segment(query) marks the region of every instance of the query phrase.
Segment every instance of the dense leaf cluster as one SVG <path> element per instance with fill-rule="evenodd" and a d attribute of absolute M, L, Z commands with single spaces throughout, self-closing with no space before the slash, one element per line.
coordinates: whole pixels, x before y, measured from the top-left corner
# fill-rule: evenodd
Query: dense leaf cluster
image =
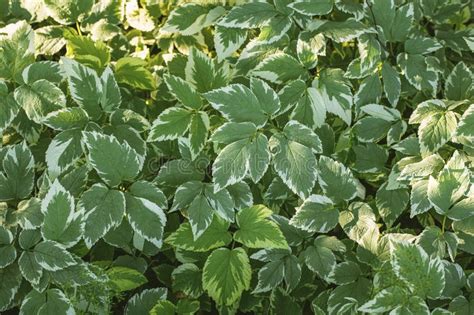
<path fill-rule="evenodd" d="M 0 157 L 0 312 L 29 315 L 94 314 L 293 314 L 474 314 L 474 113 L 472 1 L 466 0 L 200 0 L 192 1 L 170 0 L 0 0 L 0 130 L 3 136 Z"/>

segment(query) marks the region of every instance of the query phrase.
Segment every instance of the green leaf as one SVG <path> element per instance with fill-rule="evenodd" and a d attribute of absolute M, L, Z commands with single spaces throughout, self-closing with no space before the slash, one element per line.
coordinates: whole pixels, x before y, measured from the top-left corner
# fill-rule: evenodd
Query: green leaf
<path fill-rule="evenodd" d="M 437 40 L 432 38 L 426 37 L 414 37 L 416 38 L 411 38 L 406 40 L 404 44 L 405 46 L 405 51 L 409 54 L 428 54 L 440 49 L 442 46 Z"/>
<path fill-rule="evenodd" d="M 357 121 L 357 123 L 353 126 L 353 130 L 357 137 L 359 141 L 364 142 L 377 142 L 386 136 L 392 124 L 384 119 L 373 117 L 365 117 Z"/>
<path fill-rule="evenodd" d="M 358 21 L 351 19 L 343 21 L 335 21 L 325 20 L 323 24 L 316 23 L 314 28 L 313 26 L 309 26 L 311 30 L 317 30 L 319 32 L 330 38 L 336 42 L 340 43 L 349 41 L 360 36 L 368 31 L 367 27 L 362 23 Z"/>
<path fill-rule="evenodd" d="M 153 122 L 147 141 L 151 142 L 154 141 L 158 141 L 171 140 L 176 139 L 184 134 L 188 130 L 192 117 L 192 112 L 186 109 L 177 107 L 171 107 L 162 112 L 158 118 Z"/>
<path fill-rule="evenodd" d="M 13 121 L 19 112 L 21 108 L 19 104 L 15 101 L 13 93 L 8 94 L 8 88 L 4 82 L 0 80 L 0 132 L 4 133 L 3 132 Z"/>
<path fill-rule="evenodd" d="M 222 7 L 211 8 L 192 3 L 188 3 L 174 9 L 169 16 L 165 24 L 161 29 L 162 32 L 179 33 L 186 36 L 196 34 L 204 28 L 213 24 L 225 11 Z"/>
<path fill-rule="evenodd" d="M 39 61 L 31 64 L 24 69 L 22 73 L 22 78 L 25 84 L 29 85 L 39 80 L 44 79 L 52 83 L 56 83 L 58 84 L 62 82 L 64 78 L 64 74 L 59 63 L 52 61 Z"/>
<path fill-rule="evenodd" d="M 195 86 L 198 92 L 203 93 L 225 86 L 229 80 L 228 77 L 229 75 L 227 67 L 223 66 L 218 67 L 214 60 L 211 59 L 201 51 L 195 48 L 191 48 L 189 53 L 188 60 L 185 67 L 185 74 L 186 82 L 188 82 Z"/>
<path fill-rule="evenodd" d="M 418 90 L 425 90 L 430 92 L 433 94 L 436 90 L 438 82 L 438 74 L 433 70 L 429 67 L 424 56 L 418 54 L 414 55 L 404 53 L 400 53 L 397 58 L 397 62 L 405 75 L 406 79 Z"/>
<path fill-rule="evenodd" d="M 273 261 L 266 264 L 259 270 L 258 275 L 258 282 L 257 286 L 252 293 L 260 293 L 269 291 L 273 289 L 279 285 L 283 281 L 284 277 L 285 267 L 283 260 L 276 260 L 278 261 Z"/>
<path fill-rule="evenodd" d="M 120 107 L 122 99 L 119 87 L 116 81 L 113 73 L 110 67 L 107 67 L 103 72 L 100 78 L 102 85 L 102 93 L 100 101 L 102 108 L 105 112 L 112 112 L 119 107 Z"/>
<path fill-rule="evenodd" d="M 155 203 L 147 199 L 139 197 L 135 197 L 129 194 L 125 194 L 126 204 L 126 211 L 129 222 L 134 231 L 142 237 L 150 242 L 159 248 L 161 247 L 163 240 L 164 227 L 165 227 L 167 220 L 166 216 L 162 208 Z"/>
<path fill-rule="evenodd" d="M 36 260 L 34 253 L 26 251 L 24 251 L 21 255 L 18 260 L 18 265 L 20 269 L 22 276 L 33 285 L 39 285 L 40 281 L 43 274 L 43 270 Z"/>
<path fill-rule="evenodd" d="M 230 305 L 236 302 L 240 297 L 243 291 L 250 289 L 251 269 L 247 253 L 241 248 L 237 248 L 230 250 L 226 248 L 220 248 L 213 251 L 207 259 L 203 271 L 203 288 L 208 292 L 209 296 L 215 300 L 217 304 L 226 305 Z"/>
<path fill-rule="evenodd" d="M 22 276 L 20 272 L 17 264 L 12 264 L 4 268 L 0 268 L 0 311 L 4 311 L 9 309 L 10 304 L 13 300 L 20 287 L 22 280 Z"/>
<path fill-rule="evenodd" d="M 9 80 L 14 80 L 20 83 L 22 82 L 21 77 L 22 72 L 29 64 L 33 63 L 35 59 L 34 50 L 35 33 L 29 24 L 26 21 L 22 20 L 8 25 L 6 27 L 0 28 L 0 34 L 2 34 L 0 38 L 0 77 Z"/>
<path fill-rule="evenodd" d="M 290 118 L 303 124 L 311 128 L 312 129 L 321 127 L 323 125 L 326 118 L 326 113 L 327 109 L 326 106 L 328 106 L 330 102 L 329 97 L 325 91 L 317 89 L 310 87 L 312 88 L 307 88 L 305 93 L 298 101 L 292 113 L 291 114 Z"/>
<path fill-rule="evenodd" d="M 196 241 L 199 237 L 203 234 L 213 221 L 214 212 L 207 199 L 204 195 L 199 194 L 191 203 L 188 208 L 188 212 L 189 220 L 193 232 L 193 236 Z"/>
<path fill-rule="evenodd" d="M 320 152 L 319 139 L 311 130 L 295 121 L 290 121 L 285 126 L 282 133 L 276 134 L 271 138 L 269 144 L 273 157 L 273 164 L 275 169 L 282 180 L 294 193 L 303 198 L 309 196 L 316 180 L 316 173 L 315 173 L 317 162 L 314 153 Z"/>
<path fill-rule="evenodd" d="M 386 35 L 388 40 L 402 42 L 406 40 L 407 35 L 408 35 L 414 20 L 414 15 L 415 11 L 413 3 L 408 3 L 399 7 L 396 11 L 393 21 L 390 33 Z"/>
<path fill-rule="evenodd" d="M 447 78 L 445 84 L 445 95 L 447 99 L 454 100 L 458 100 L 471 99 L 474 95 L 474 91 L 472 82 L 473 78 L 473 75 L 471 71 L 464 62 L 460 61 L 454 68 Z"/>
<path fill-rule="evenodd" d="M 200 252 L 205 252 L 218 247 L 224 246 L 230 243 L 232 239 L 231 235 L 228 231 L 229 223 L 214 216 L 214 218 L 211 224 L 201 236 L 195 240 L 194 239 L 190 223 L 182 223 L 179 228 L 166 239 L 165 242 L 175 247 L 186 250 Z"/>
<path fill-rule="evenodd" d="M 173 270 L 172 274 L 173 284 L 173 291 L 182 291 L 187 295 L 192 298 L 197 298 L 203 293 L 202 282 L 202 271 L 195 265 L 191 263 L 184 263 Z"/>
<path fill-rule="evenodd" d="M 34 256 L 36 261 L 40 266 L 46 270 L 50 271 L 54 271 L 61 270 L 65 268 L 76 264 L 76 262 L 72 255 L 61 245 L 59 243 L 52 241 L 48 241 L 46 240 L 36 245 L 34 249 Z"/>
<path fill-rule="evenodd" d="M 165 82 L 169 90 L 174 96 L 180 102 L 186 107 L 193 109 L 199 109 L 202 105 L 202 101 L 199 94 L 192 85 L 187 82 L 179 77 L 172 75 L 164 75 Z"/>
<path fill-rule="evenodd" d="M 308 69 L 312 69 L 317 65 L 318 61 L 318 55 L 325 55 L 326 43 L 323 34 L 316 34 L 316 35 L 312 32 L 301 32 L 298 37 L 297 46 L 297 55 L 300 62 Z"/>
<path fill-rule="evenodd" d="M 161 300 L 150 310 L 149 314 L 152 315 L 156 315 L 160 314 L 167 315 L 174 315 L 176 306 L 174 304 L 167 300 Z"/>
<path fill-rule="evenodd" d="M 462 136 L 467 138 L 470 142 L 474 144 L 474 132 L 472 128 L 474 124 L 474 105 L 470 105 L 469 107 L 464 113 L 458 125 L 456 132 L 458 136 Z"/>
<path fill-rule="evenodd" d="M 15 101 L 23 108 L 28 118 L 39 124 L 43 122 L 48 114 L 66 106 L 66 98 L 63 92 L 53 84 L 45 80 L 38 80 L 29 86 L 27 85 L 23 85 L 15 89 L 14 96 Z"/>
<path fill-rule="evenodd" d="M 378 103 L 381 97 L 382 93 L 382 87 L 380 79 L 378 75 L 374 74 L 369 76 L 362 81 L 357 92 L 354 96 L 354 103 L 358 106 L 374 103 Z"/>
<path fill-rule="evenodd" d="M 84 131 L 83 134 L 84 140 L 89 152 L 88 157 L 91 164 L 105 183 L 111 187 L 115 187 L 125 180 L 131 180 L 136 177 L 140 170 L 140 166 L 138 154 L 126 142 L 122 143 L 119 142 L 116 137 L 102 134 L 94 131 L 95 132 Z"/>
<path fill-rule="evenodd" d="M 26 199 L 32 191 L 34 183 L 34 159 L 32 153 L 26 144 L 26 142 L 21 142 L 23 143 L 8 147 L 2 161 L 3 171 L 0 175 L 0 200 L 2 201 L 18 199 Z"/>
<path fill-rule="evenodd" d="M 88 115 L 86 111 L 79 107 L 69 107 L 67 108 L 63 108 L 49 113 L 45 118 L 43 122 L 44 124 L 53 129 L 62 131 L 75 128 L 82 128 L 88 123 L 89 119 Z"/>
<path fill-rule="evenodd" d="M 418 180 L 413 184 L 410 196 L 411 212 L 410 217 L 414 217 L 414 216 L 419 214 L 424 213 L 430 210 L 432 206 L 430 201 L 426 198 L 427 194 L 429 180 Z"/>
<path fill-rule="evenodd" d="M 145 90 L 156 90 L 156 83 L 155 79 L 150 71 L 146 68 L 147 64 L 144 60 L 134 57 L 124 57 L 117 60 L 115 67 L 115 78 L 117 82 L 126 84 L 134 88 Z"/>
<path fill-rule="evenodd" d="M 326 196 L 332 199 L 336 203 L 350 200 L 356 197 L 357 193 L 357 183 L 350 170 L 348 169 L 341 163 L 325 156 L 321 156 L 319 161 L 318 170 L 318 181 Z"/>
<path fill-rule="evenodd" d="M 372 299 L 361 306 L 358 310 L 362 312 L 371 313 L 379 313 L 388 312 L 396 308 L 405 303 L 407 296 L 407 292 L 402 288 L 398 286 L 393 286 L 380 291 Z"/>
<path fill-rule="evenodd" d="M 418 130 L 419 139 L 422 152 L 435 152 L 445 144 L 449 141 L 456 131 L 457 123 L 457 119 L 455 114 L 451 111 L 449 111 L 442 113 L 437 113 L 428 118 L 424 119 L 421 123 Z"/>
<path fill-rule="evenodd" d="M 276 93 L 265 81 L 252 77 L 250 81 L 251 92 L 255 95 L 258 100 L 259 106 L 268 116 L 271 116 L 278 112 L 280 108 L 280 101 L 278 96 Z"/>
<path fill-rule="evenodd" d="M 240 48 L 247 38 L 247 33 L 246 29 L 232 28 L 225 27 L 218 25 L 215 26 L 214 40 L 214 44 L 216 51 L 217 57 L 219 62 L 225 59 L 233 54 L 234 52 Z"/>
<path fill-rule="evenodd" d="M 230 85 L 207 93 L 203 96 L 207 99 L 214 109 L 218 110 L 226 119 L 232 122 L 252 122 L 258 126 L 262 126 L 267 122 L 267 117 L 264 112 L 256 95 L 247 87 L 241 84 L 232 84 Z"/>
<path fill-rule="evenodd" d="M 206 112 L 200 110 L 200 112 L 193 114 L 189 127 L 189 140 L 191 156 L 193 160 L 199 155 L 205 146 L 208 136 L 208 132 L 210 128 L 210 122 L 209 117 Z"/>
<path fill-rule="evenodd" d="M 408 204 L 410 195 L 406 189 L 402 189 L 388 190 L 384 184 L 377 192 L 376 197 L 376 204 L 380 215 L 389 228 L 398 218 L 402 214 L 406 208 Z"/>
<path fill-rule="evenodd" d="M 125 315 L 133 315 L 148 314 L 157 303 L 161 300 L 166 300 L 168 292 L 166 288 L 157 287 L 159 288 L 147 289 L 144 290 L 139 293 L 137 293 L 129 300 L 125 309 Z"/>
<path fill-rule="evenodd" d="M 82 139 L 82 134 L 80 129 L 72 129 L 70 130 L 66 130 L 56 135 L 50 143 L 46 152 L 46 161 L 50 175 L 58 175 L 62 174 L 74 164 L 79 159 L 83 156 Z"/>
<path fill-rule="evenodd" d="M 85 223 L 84 232 L 84 241 L 89 248 L 91 247 L 111 229 L 120 225 L 125 213 L 125 199 L 123 193 L 117 190 L 108 189 L 105 185 L 99 183 L 93 185 L 90 189 L 83 193 L 78 203 L 78 209 L 84 213 L 84 219 Z"/>
<path fill-rule="evenodd" d="M 382 67 L 382 72 L 383 86 L 385 95 L 389 101 L 392 106 L 396 106 L 399 100 L 400 95 L 401 91 L 401 81 L 399 75 L 393 67 L 388 63 L 384 63 Z"/>
<path fill-rule="evenodd" d="M 270 160 L 270 153 L 268 147 L 268 141 L 265 135 L 258 133 L 255 125 L 250 123 L 226 123 L 216 130 L 214 134 L 211 136 L 211 140 L 224 143 L 231 143 L 220 151 L 213 165 L 213 178 L 216 191 L 239 182 L 248 174 L 255 183 L 259 181 L 265 173 L 268 167 Z"/>
<path fill-rule="evenodd" d="M 43 314 L 47 315 L 58 314 L 75 314 L 75 311 L 70 300 L 67 297 L 61 290 L 57 289 L 50 289 L 46 291 L 41 293 L 33 289 L 25 298 L 21 306 L 20 310 L 20 314 L 24 315 L 29 314 Z"/>
<path fill-rule="evenodd" d="M 460 199 L 461 199 L 470 186 L 470 174 L 467 168 L 465 167 L 463 158 L 462 158 L 457 150 L 452 157 L 438 175 L 437 178 L 430 176 L 427 191 L 427 196 L 430 202 L 438 213 L 442 215 L 449 215 L 450 207 Z"/>
<path fill-rule="evenodd" d="M 108 269 L 106 273 L 110 281 L 110 284 L 115 292 L 122 292 L 132 290 L 137 288 L 148 282 L 147 281 L 147 278 L 140 272 L 134 269 L 129 268 L 119 266 Z"/>
<path fill-rule="evenodd" d="M 352 115 L 351 110 L 353 103 L 353 94 L 351 90 L 352 86 L 349 80 L 345 78 L 341 69 L 325 69 L 321 71 L 321 75 L 319 81 L 319 88 L 327 111 L 336 115 L 342 119 L 346 124 L 350 125 L 352 120 Z"/>
<path fill-rule="evenodd" d="M 395 243 L 391 256 L 391 261 L 392 267 L 395 273 L 409 288 L 414 294 L 424 298 L 428 297 L 434 299 L 440 297 L 445 285 L 445 277 L 444 268 L 441 262 L 438 258 L 430 258 L 420 246 L 408 243 Z"/>
<path fill-rule="evenodd" d="M 86 0 L 80 3 L 76 3 L 72 0 L 63 0 L 57 1 L 49 0 L 45 0 L 44 2 L 53 19 L 59 23 L 64 25 L 71 24 L 77 22 L 80 16 L 90 11 L 94 3 L 92 0 Z"/>
<path fill-rule="evenodd" d="M 99 104 L 102 96 L 102 83 L 96 72 L 96 71 L 81 64 L 74 60 L 63 57 L 61 60 L 63 64 L 63 69 L 68 80 L 70 93 L 75 102 L 85 110 L 92 118 L 97 119 L 101 116 L 101 109 Z"/>
<path fill-rule="evenodd" d="M 282 52 L 278 52 L 267 57 L 263 60 L 256 66 L 252 72 L 252 75 L 256 76 L 269 81 L 273 83 L 280 84 L 291 80 L 295 80 L 303 76 L 308 75 L 302 64 L 299 63 L 298 60 L 293 57 L 292 56 Z"/>
<path fill-rule="evenodd" d="M 125 14 L 127 22 L 134 28 L 140 31 L 145 32 L 151 32 L 156 26 L 152 16 L 149 11 L 147 6 L 141 7 L 137 0 L 133 0 L 126 3 L 125 8 Z"/>
<path fill-rule="evenodd" d="M 7 229 L 3 227 L 0 227 L 0 268 L 4 268 L 9 265 L 13 263 L 16 260 L 17 256 L 17 252 L 15 248 L 13 243 L 14 237 L 12 233 Z"/>
<path fill-rule="evenodd" d="M 310 232 L 326 233 L 331 230 L 337 225 L 339 216 L 339 210 L 334 209 L 333 202 L 327 197 L 320 195 L 310 195 L 296 210 L 295 215 L 290 219 L 290 224 L 297 227 Z"/>
<path fill-rule="evenodd" d="M 351 261 L 347 261 L 337 264 L 333 271 L 333 275 L 331 276 L 331 280 L 335 282 L 336 284 L 341 285 L 351 283 L 356 281 L 361 275 L 361 270 L 358 264 Z"/>
<path fill-rule="evenodd" d="M 259 27 L 267 23 L 279 13 L 272 5 L 264 2 L 253 2 L 251 3 L 247 3 L 239 6 L 235 6 L 224 18 L 220 20 L 218 24 L 225 27 L 234 28 L 250 28 Z"/>
<path fill-rule="evenodd" d="M 288 6 L 297 12 L 301 14 L 310 16 L 319 15 L 324 15 L 329 13 L 332 11 L 334 0 L 326 0 L 314 2 L 305 0 L 297 0 L 288 5 Z"/>
<path fill-rule="evenodd" d="M 43 238 L 47 240 L 55 241 L 62 244 L 67 247 L 70 247 L 76 244 L 81 238 L 84 228 L 82 216 L 82 212 L 75 212 L 75 205 L 73 197 L 56 179 L 50 187 L 48 192 L 44 198 L 41 205 L 41 211 L 44 216 L 44 221 L 41 230 Z"/>
<path fill-rule="evenodd" d="M 263 205 L 258 205 L 240 210 L 237 214 L 236 218 L 239 229 L 234 234 L 234 239 L 239 242 L 250 248 L 287 248 L 288 245 L 283 235 L 278 226 L 275 222 L 269 220 L 269 218 L 272 214 L 272 211 Z"/>
<path fill-rule="evenodd" d="M 306 264 L 310 270 L 318 274 L 322 278 L 328 277 L 336 265 L 336 258 L 332 251 L 328 248 L 323 246 L 309 246 L 304 253 L 304 259 Z"/>
<path fill-rule="evenodd" d="M 95 71 L 102 72 L 102 71 L 110 61 L 111 58 L 109 49 L 107 45 L 100 41 L 95 41 L 88 37 L 80 35 L 78 36 L 73 36 L 69 35 L 67 38 L 67 56 L 90 68 L 94 69 Z"/>

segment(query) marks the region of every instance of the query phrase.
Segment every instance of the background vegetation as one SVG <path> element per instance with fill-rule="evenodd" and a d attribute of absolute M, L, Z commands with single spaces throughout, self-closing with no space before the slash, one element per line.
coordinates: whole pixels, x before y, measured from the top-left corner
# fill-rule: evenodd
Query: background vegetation
<path fill-rule="evenodd" d="M 472 3 L 468 0 L 324 0 L 214 1 L 140 0 L 0 0 L 0 127 L 3 137 L 0 155 L 0 311 L 9 314 L 194 314 L 215 313 L 294 314 L 474 314 L 474 157 L 473 52 Z"/>

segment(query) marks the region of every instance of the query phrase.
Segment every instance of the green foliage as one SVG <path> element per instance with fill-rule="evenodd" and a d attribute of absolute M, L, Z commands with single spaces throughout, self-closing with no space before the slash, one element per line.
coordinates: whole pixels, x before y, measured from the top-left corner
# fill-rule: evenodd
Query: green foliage
<path fill-rule="evenodd" d="M 474 159 L 473 10 L 471 1 L 385 0 L 154 0 L 76 0 L 0 1 L 0 269 L 0 312 L 7 314 L 125 314 L 129 315 L 208 314 L 474 314 Z"/>

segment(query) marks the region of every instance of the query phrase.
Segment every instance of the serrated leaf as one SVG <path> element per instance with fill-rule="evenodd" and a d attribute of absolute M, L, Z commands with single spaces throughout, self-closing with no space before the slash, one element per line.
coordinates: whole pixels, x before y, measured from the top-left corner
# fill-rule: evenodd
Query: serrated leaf
<path fill-rule="evenodd" d="M 172 11 L 161 31 L 166 32 L 176 32 L 186 36 L 195 34 L 205 27 L 213 24 L 225 11 L 222 7 L 211 8 L 192 3 L 188 3 L 178 7 Z"/>
<path fill-rule="evenodd" d="M 215 26 L 214 40 L 214 44 L 219 62 L 232 55 L 236 50 L 238 50 L 245 41 L 247 37 L 247 32 L 245 29 L 224 27 L 219 25 Z"/>
<path fill-rule="evenodd" d="M 396 275 L 401 278 L 413 293 L 423 298 L 436 298 L 440 296 L 445 286 L 445 277 L 444 268 L 441 262 L 438 258 L 430 258 L 420 246 L 407 243 L 395 243 L 391 256 L 391 261 L 392 267 Z"/>
<path fill-rule="evenodd" d="M 205 252 L 218 247 L 224 246 L 230 243 L 232 239 L 231 235 L 228 231 L 229 223 L 214 216 L 214 218 L 211 224 L 201 236 L 195 240 L 193 236 L 190 224 L 186 223 L 181 224 L 177 231 L 171 234 L 165 241 L 167 243 L 178 248 L 191 251 L 201 252 Z"/>
<path fill-rule="evenodd" d="M 42 201 L 41 210 L 44 216 L 44 221 L 41 230 L 43 238 L 47 240 L 55 241 L 62 244 L 67 247 L 70 247 L 76 244 L 81 238 L 84 228 L 82 216 L 82 212 L 75 212 L 75 205 L 73 196 L 60 184 L 57 179 L 50 187 L 48 192 Z"/>
<path fill-rule="evenodd" d="M 258 275 L 258 282 L 257 286 L 252 293 L 260 293 L 269 291 L 276 287 L 283 281 L 284 277 L 285 266 L 283 260 L 276 260 L 278 261 L 273 261 L 266 264 L 259 270 Z"/>
<path fill-rule="evenodd" d="M 191 48 L 189 53 L 188 60 L 185 67 L 185 80 L 195 86 L 198 92 L 203 93 L 225 86 L 228 81 L 228 69 L 223 66 L 218 67 L 214 60 L 209 58 L 209 57 L 199 50 L 195 48 Z"/>
<path fill-rule="evenodd" d="M 252 72 L 252 76 L 253 75 L 277 84 L 281 84 L 288 81 L 297 79 L 303 76 L 307 75 L 307 73 L 303 66 L 292 56 L 282 52 L 278 52 L 269 56 L 263 60 L 256 66 Z"/>
<path fill-rule="evenodd" d="M 138 89 L 148 90 L 152 90 L 156 89 L 156 82 L 152 74 L 146 67 L 146 62 L 141 59 L 133 57 L 123 57 L 118 60 L 115 66 L 115 77 L 117 82 L 126 84 Z"/>
<path fill-rule="evenodd" d="M 23 85 L 15 89 L 14 96 L 15 100 L 25 112 L 28 118 L 39 124 L 42 123 L 48 114 L 54 111 L 62 108 L 66 106 L 66 98 L 63 92 L 53 84 L 45 80 L 38 80 L 29 86 L 27 85 Z"/>
<path fill-rule="evenodd" d="M 162 245 L 163 239 L 164 228 L 166 224 L 167 220 L 165 213 L 158 205 L 149 200 L 144 198 L 131 196 L 130 194 L 126 194 L 126 209 L 127 217 L 131 226 L 135 232 L 159 248 Z"/>
<path fill-rule="evenodd" d="M 192 85 L 188 83 L 184 80 L 179 77 L 172 75 L 165 75 L 164 77 L 166 85 L 170 91 L 176 98 L 180 102 L 186 107 L 193 109 L 199 109 L 202 105 L 202 101 L 199 95 Z"/>
<path fill-rule="evenodd" d="M 99 183 L 92 186 L 90 189 L 83 193 L 78 203 L 78 209 L 84 212 L 84 219 L 85 223 L 84 232 L 84 240 L 87 246 L 91 247 L 102 237 L 113 228 L 119 226 L 125 213 L 125 199 L 123 193 L 117 190 L 108 189 L 105 185 Z"/>
<path fill-rule="evenodd" d="M 376 198 L 376 203 L 379 213 L 387 226 L 391 226 L 403 212 L 406 208 L 408 204 L 410 195 L 406 189 L 387 190 L 385 184 L 377 191 Z"/>
<path fill-rule="evenodd" d="M 319 162 L 318 179 L 321 187 L 327 196 L 337 203 L 346 200 L 350 200 L 356 197 L 357 193 L 357 185 L 351 171 L 348 169 L 341 163 L 325 156 L 321 156 Z"/>
<path fill-rule="evenodd" d="M 319 15 L 323 15 L 327 14 L 331 12 L 333 7 L 333 0 L 326 0 L 314 2 L 303 0 L 297 0 L 288 5 L 288 6 L 293 9 L 297 12 L 301 14 L 310 16 Z"/>
<path fill-rule="evenodd" d="M 188 110 L 183 108 L 175 107 L 171 107 L 162 112 L 153 123 L 147 140 L 148 142 L 157 141 L 172 140 L 182 136 L 188 130 L 192 117 L 192 113 Z"/>
<path fill-rule="evenodd" d="M 251 277 L 251 269 L 247 253 L 241 248 L 237 248 L 230 250 L 226 248 L 221 248 L 213 251 L 206 261 L 203 271 L 203 287 L 208 293 L 218 304 L 231 305 L 239 299 L 243 291 L 249 289 Z"/>
<path fill-rule="evenodd" d="M 70 93 L 75 102 L 85 110 L 92 118 L 97 119 L 101 116 L 101 108 L 99 104 L 102 96 L 102 83 L 96 72 L 92 69 L 85 66 L 74 60 L 66 58 L 62 58 L 63 68 L 64 71 L 68 80 Z"/>
<path fill-rule="evenodd" d="M 295 214 L 291 219 L 289 223 L 297 227 L 310 232 L 326 233 L 332 229 L 337 225 L 339 216 L 339 210 L 334 209 L 333 202 L 327 197 L 320 195 L 310 195 L 296 210 Z"/>
<path fill-rule="evenodd" d="M 146 277 L 136 270 L 131 268 L 117 266 L 111 268 L 107 270 L 107 275 L 110 281 L 112 288 L 117 292 L 122 292 L 132 290 L 137 288 L 146 283 L 147 283 Z"/>
<path fill-rule="evenodd" d="M 259 100 L 251 90 L 242 84 L 233 84 L 207 93 L 203 96 L 207 99 L 214 109 L 218 110 L 227 120 L 234 122 L 252 122 L 258 126 L 262 126 L 267 122 L 267 117 L 261 107 Z"/>
<path fill-rule="evenodd" d="M 24 315 L 29 314 L 43 314 L 47 315 L 54 314 L 67 314 L 76 315 L 75 311 L 71 304 L 71 302 L 61 290 L 57 289 L 50 289 L 46 291 L 41 293 L 34 290 L 31 291 L 24 299 L 20 309 L 20 314 Z"/>
<path fill-rule="evenodd" d="M 12 146 L 10 146 L 3 157 L 2 167 L 3 165 L 3 171 L 0 175 L 0 200 L 5 201 L 15 199 L 24 199 L 28 197 L 33 189 L 34 181 L 34 159 L 32 154 L 25 142 Z"/>
<path fill-rule="evenodd" d="M 234 233 L 234 239 L 239 242 L 250 248 L 287 248 L 288 245 L 284 237 L 277 224 L 269 219 L 272 213 L 271 210 L 262 205 L 252 206 L 252 207 L 243 209 L 238 212 L 236 218 L 239 230 Z"/>
<path fill-rule="evenodd" d="M 140 166 L 138 154 L 126 143 L 120 143 L 116 137 L 102 134 L 94 131 L 95 132 L 84 131 L 83 134 L 84 141 L 89 151 L 88 156 L 90 162 L 101 178 L 111 187 L 117 186 L 124 180 L 131 180 L 136 177 L 140 170 Z"/>
<path fill-rule="evenodd" d="M 36 261 L 40 266 L 46 270 L 51 271 L 57 271 L 76 264 L 76 262 L 72 255 L 62 246 L 58 243 L 53 241 L 43 241 L 36 245 L 34 249 L 34 256 Z"/>
<path fill-rule="evenodd" d="M 272 5 L 267 3 L 257 2 L 253 2 L 234 7 L 224 18 L 220 20 L 218 24 L 225 27 L 236 28 L 250 28 L 257 27 L 261 26 L 270 21 L 273 17 L 277 15 L 278 13 Z"/>

